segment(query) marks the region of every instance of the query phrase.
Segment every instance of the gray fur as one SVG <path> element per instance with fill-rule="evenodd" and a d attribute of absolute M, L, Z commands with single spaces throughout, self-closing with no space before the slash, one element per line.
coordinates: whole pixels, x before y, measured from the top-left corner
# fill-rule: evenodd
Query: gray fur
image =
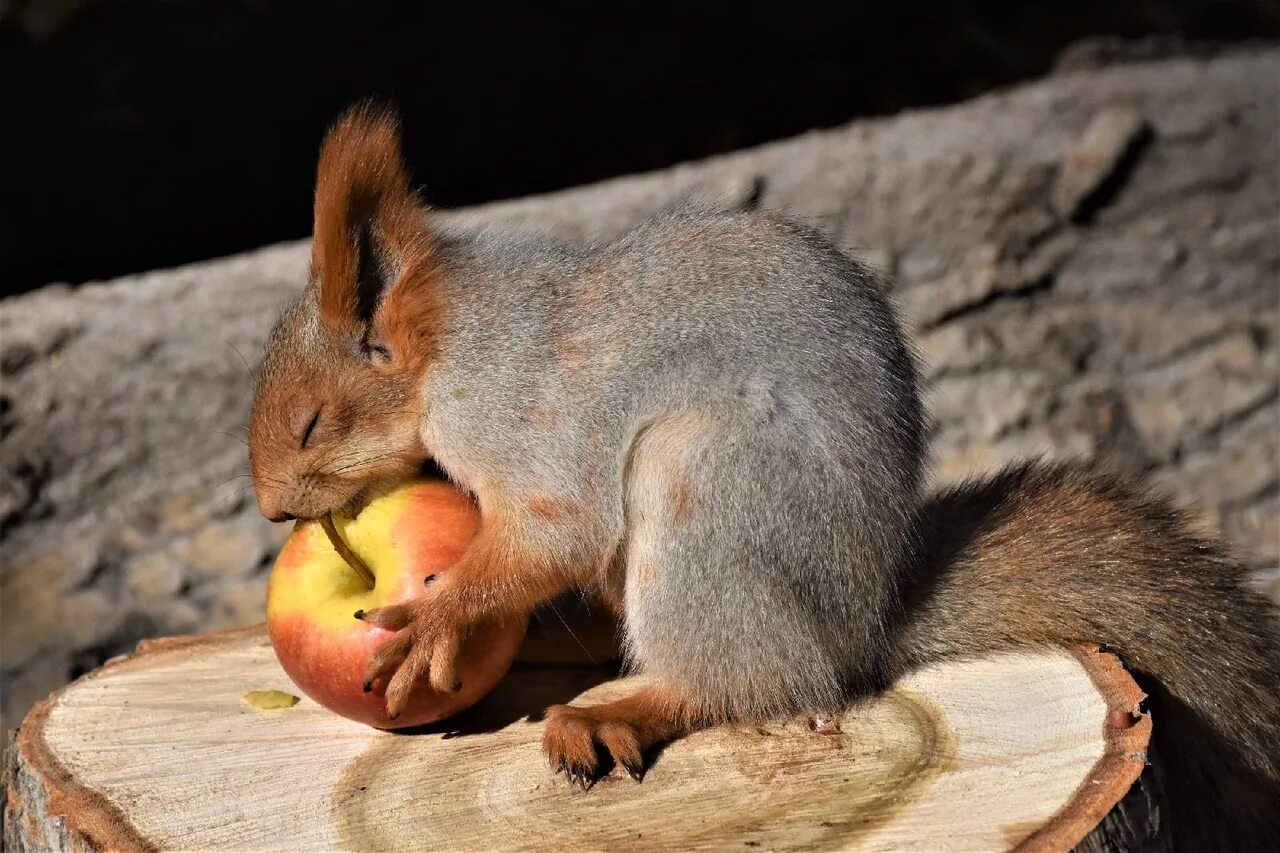
<path fill-rule="evenodd" d="M 521 484 L 593 507 L 592 525 L 542 525 L 537 533 L 558 556 L 596 561 L 602 587 L 625 595 L 626 648 L 634 665 L 670 685 L 713 716 L 743 719 L 838 705 L 849 692 L 878 683 L 885 614 L 892 612 L 893 577 L 907 547 L 920 483 L 924 435 L 913 359 L 877 280 L 821 237 L 775 216 L 685 209 L 665 214 L 616 241 L 578 254 L 494 235 L 444 237 L 446 346 L 427 378 L 423 442 L 449 474 L 485 499 L 485 476 L 511 490 Z M 687 519 L 674 518 L 678 494 L 687 502 Z M 592 541 L 576 541 L 590 528 Z"/>

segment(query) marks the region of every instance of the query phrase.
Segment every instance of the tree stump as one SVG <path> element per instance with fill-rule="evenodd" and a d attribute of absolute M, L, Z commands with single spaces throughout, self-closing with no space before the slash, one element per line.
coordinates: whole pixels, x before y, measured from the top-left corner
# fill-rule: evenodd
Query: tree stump
<path fill-rule="evenodd" d="M 407 734 L 380 732 L 332 715 L 306 698 L 284 710 L 256 711 L 242 697 L 254 689 L 297 692 L 278 665 L 261 627 L 232 632 L 143 642 L 134 654 L 110 662 L 35 706 L 11 742 L 6 764 L 5 842 L 8 850 L 124 848 L 245 849 L 615 849 L 662 848 L 1054 850 L 1135 847 L 1151 822 L 1149 777 L 1140 785 L 1152 723 L 1137 710 L 1142 693 L 1114 657 L 1094 650 L 1002 656 L 924 669 L 843 713 L 837 734 L 817 734 L 803 718 L 764 726 L 731 726 L 698 733 L 661 751 L 641 785 L 615 773 L 585 792 L 552 775 L 540 749 L 540 711 L 552 702 L 608 700 L 629 688 L 609 670 L 536 651 L 477 706 L 454 719 Z"/>

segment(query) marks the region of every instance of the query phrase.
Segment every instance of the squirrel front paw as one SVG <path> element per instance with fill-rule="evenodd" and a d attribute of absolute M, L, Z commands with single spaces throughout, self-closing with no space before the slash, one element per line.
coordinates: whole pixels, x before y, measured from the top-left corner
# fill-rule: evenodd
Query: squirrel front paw
<path fill-rule="evenodd" d="M 384 681 L 387 714 L 392 719 L 397 718 L 406 705 L 414 685 L 425 675 L 433 689 L 441 693 L 456 692 L 463 686 L 456 677 L 456 660 L 471 623 L 456 596 L 441 590 L 413 602 L 356 612 L 356 618 L 397 633 L 372 654 L 365 672 L 364 691 L 371 692 L 376 681 Z"/>

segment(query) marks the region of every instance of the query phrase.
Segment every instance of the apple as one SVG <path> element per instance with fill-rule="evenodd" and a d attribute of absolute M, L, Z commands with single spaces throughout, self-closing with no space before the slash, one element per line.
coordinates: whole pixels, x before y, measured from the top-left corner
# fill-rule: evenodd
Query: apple
<path fill-rule="evenodd" d="M 298 688 L 319 704 L 343 716 L 379 728 L 409 727 L 436 721 L 471 706 L 502 678 L 516 655 L 527 628 L 527 619 L 499 625 L 477 625 L 462 648 L 457 667 L 462 687 L 457 693 L 439 694 L 423 678 L 400 716 L 392 721 L 386 712 L 381 680 L 369 694 L 363 690 L 365 668 L 374 650 L 394 634 L 353 617 L 356 611 L 405 602 L 422 595 L 427 576 L 445 573 L 457 561 L 479 528 L 479 512 L 471 499 L 443 480 L 414 480 L 372 500 L 352 519 L 335 514 L 331 519 L 340 547 L 348 548 L 373 576 L 372 588 L 338 551 L 320 521 L 299 521 L 278 556 L 269 579 L 267 598 L 267 631 L 280 664 Z"/>

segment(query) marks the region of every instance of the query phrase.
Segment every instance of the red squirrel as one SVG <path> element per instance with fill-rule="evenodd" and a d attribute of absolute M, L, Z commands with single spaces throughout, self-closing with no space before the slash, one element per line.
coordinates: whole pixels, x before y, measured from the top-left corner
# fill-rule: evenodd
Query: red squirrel
<path fill-rule="evenodd" d="M 1220 545 L 1193 535 L 1177 512 L 1133 483 L 1080 466 L 1028 464 L 937 495 L 924 495 L 925 428 L 914 357 L 880 280 L 817 233 L 774 214 L 683 209 L 665 212 L 614 241 L 573 249 L 492 231 L 450 231 L 433 218 L 408 179 L 392 114 L 360 106 L 328 133 L 319 160 L 310 281 L 271 334 L 253 403 L 249 437 L 253 477 L 261 511 L 274 521 L 356 511 L 368 497 L 434 463 L 479 502 L 482 529 L 459 563 L 413 603 L 364 612 L 363 619 L 397 632 L 369 661 L 366 686 L 383 681 L 388 711 L 398 713 L 417 679 L 452 690 L 455 654 L 471 623 L 514 618 L 567 589 L 593 590 L 619 613 L 628 662 L 649 685 L 625 699 L 592 707 L 548 708 L 543 745 L 554 767 L 585 786 L 605 771 L 598 748 L 639 781 L 650 748 L 704 726 L 838 709 L 915 668 L 943 659 L 1015 649 L 1103 642 L 1120 654 L 1159 703 L 1154 728 L 1177 806 L 1169 818 L 1186 843 L 1243 845 L 1277 837 L 1280 767 L 1280 635 L 1270 603 L 1248 588 L 1244 569 Z"/>

